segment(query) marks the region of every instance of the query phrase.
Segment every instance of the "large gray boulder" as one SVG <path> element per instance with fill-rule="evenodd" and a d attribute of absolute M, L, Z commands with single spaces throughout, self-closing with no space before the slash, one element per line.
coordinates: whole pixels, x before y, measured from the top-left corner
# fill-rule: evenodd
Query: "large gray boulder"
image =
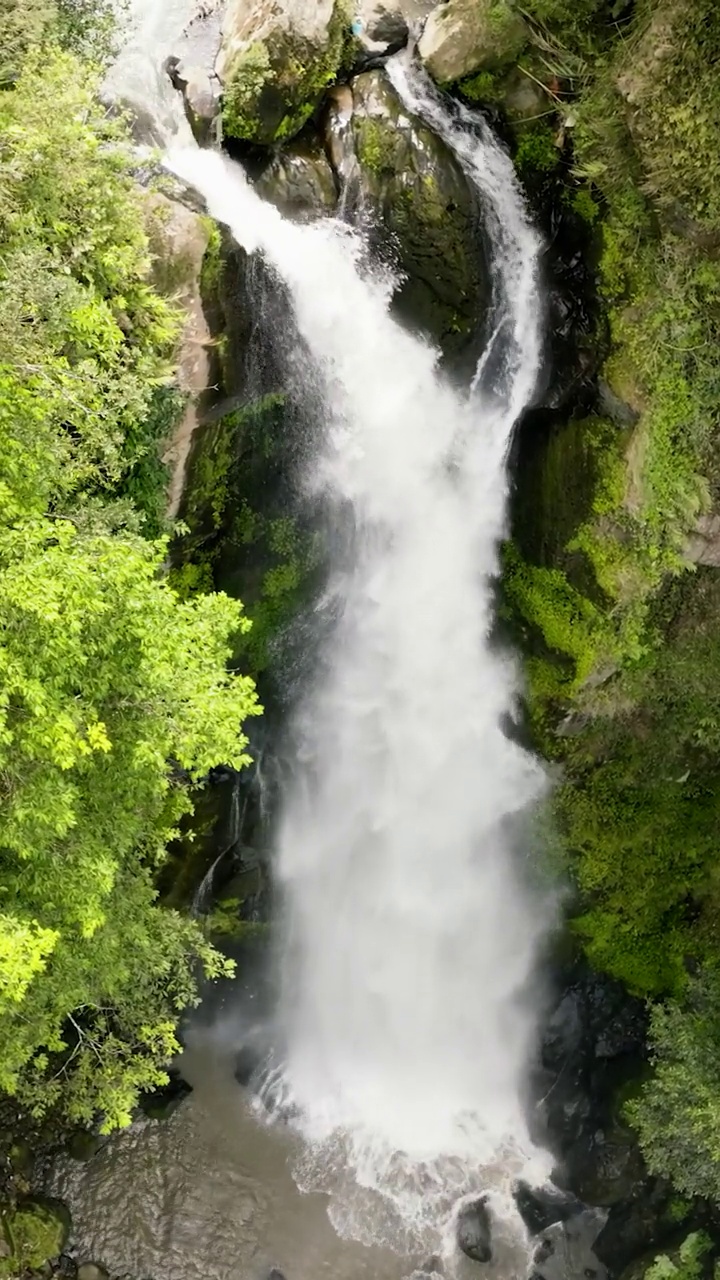
<path fill-rule="evenodd" d="M 224 89 L 223 121 L 225 133 L 238 138 L 267 145 L 287 140 L 299 132 L 317 107 L 326 88 L 335 79 L 351 39 L 349 0 L 229 0 L 223 23 L 221 46 L 215 69 Z"/>
<path fill-rule="evenodd" d="M 451 357 L 466 347 L 484 313 L 488 296 L 488 282 L 477 196 L 456 159 L 441 140 L 406 109 L 383 71 L 377 70 L 359 75 L 353 82 L 352 142 L 357 162 L 356 197 L 373 215 L 375 228 L 405 278 L 396 295 L 396 305 L 401 315 L 423 331 Z"/>
<path fill-rule="evenodd" d="M 420 56 L 429 73 L 438 84 L 446 85 L 483 70 L 497 71 L 515 60 L 525 44 L 529 34 L 525 21 L 510 0 L 443 0 L 433 10 L 428 18 L 418 47 Z"/>

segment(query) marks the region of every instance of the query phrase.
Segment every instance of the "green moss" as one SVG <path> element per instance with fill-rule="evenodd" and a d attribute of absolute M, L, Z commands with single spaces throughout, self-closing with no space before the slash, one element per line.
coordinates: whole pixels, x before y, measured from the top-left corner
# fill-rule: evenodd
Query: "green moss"
<path fill-rule="evenodd" d="M 356 151 L 360 164 L 378 177 L 384 172 L 393 173 L 395 165 L 395 159 L 392 130 L 387 124 L 368 116 L 362 119 L 356 133 Z"/>
<path fill-rule="evenodd" d="M 522 127 L 519 136 L 515 156 L 515 162 L 521 174 L 534 173 L 548 174 L 556 169 L 560 162 L 560 149 L 556 146 L 553 130 L 546 124 L 537 123 Z"/>
<path fill-rule="evenodd" d="M 222 236 L 218 225 L 212 218 L 204 218 L 208 239 L 201 267 L 200 286 L 203 300 L 214 299 L 217 295 L 223 271 L 222 246 Z"/>
<path fill-rule="evenodd" d="M 458 87 L 468 100 L 481 104 L 498 102 L 502 96 L 502 85 L 498 82 L 497 73 L 488 70 L 484 70 L 471 77 L 467 77 L 459 83 Z"/>
<path fill-rule="evenodd" d="M 157 537 L 166 532 L 167 490 L 169 469 L 161 456 L 187 404 L 187 396 L 174 385 L 158 387 L 154 390 L 146 415 L 127 431 L 123 451 L 128 468 L 117 490 L 118 496 L 129 498 L 142 516 L 143 534 L 148 537 Z"/>
<path fill-rule="evenodd" d="M 316 538 L 287 513 L 275 514 L 273 501 L 257 507 L 257 493 L 269 493 L 277 482 L 278 454 L 285 445 L 284 434 L 285 397 L 272 394 L 229 414 L 199 433 L 191 456 L 184 518 L 189 528 L 171 572 L 173 586 L 186 598 L 214 587 L 242 595 L 252 629 L 239 637 L 234 659 L 257 675 L 269 665 L 276 637 L 292 619 L 305 597 L 319 559 Z"/>
<path fill-rule="evenodd" d="M 565 201 L 575 214 L 590 226 L 595 225 L 600 213 L 600 207 L 587 185 L 583 185 L 565 190 Z"/>
<path fill-rule="evenodd" d="M 59 1256 L 68 1238 L 70 1226 L 69 1214 L 60 1202 L 52 1200 L 35 1200 L 22 1203 L 15 1208 L 0 1209 L 0 1219 L 6 1243 L 10 1250 L 9 1258 L 0 1258 L 0 1276 L 12 1277 L 21 1275 L 28 1270 L 38 1270 L 48 1261 Z"/>
<path fill-rule="evenodd" d="M 239 54 L 227 75 L 223 101 L 223 126 L 225 133 L 231 136 L 253 140 L 257 137 L 261 127 L 260 121 L 256 117 L 257 102 L 265 85 L 272 77 L 271 57 L 264 42 L 255 41 Z"/>

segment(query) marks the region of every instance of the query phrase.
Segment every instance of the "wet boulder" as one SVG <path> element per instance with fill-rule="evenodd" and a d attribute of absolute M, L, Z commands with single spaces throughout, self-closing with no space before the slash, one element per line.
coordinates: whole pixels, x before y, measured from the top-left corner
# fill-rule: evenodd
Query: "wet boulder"
<path fill-rule="evenodd" d="M 229 0 L 223 22 L 221 46 L 216 65 L 216 72 L 224 90 L 223 125 L 226 135 L 267 145 L 289 139 L 299 132 L 318 106 L 325 89 L 335 79 L 351 36 L 349 8 L 345 0 Z"/>
<path fill-rule="evenodd" d="M 529 32 L 523 17 L 505 0 L 441 0 L 429 16 L 419 43 L 418 50 L 425 67 L 438 84 L 448 84 L 482 71 L 497 71 L 513 63 L 527 42 Z"/>
<path fill-rule="evenodd" d="M 458 1247 L 466 1256 L 479 1263 L 488 1263 L 492 1260 L 491 1223 L 486 1194 L 463 1203 L 456 1214 L 456 1236 Z"/>
<path fill-rule="evenodd" d="M 398 0 L 365 0 L 359 7 L 353 27 L 353 32 L 356 42 L 356 56 L 358 64 L 366 67 L 379 59 L 383 59 L 398 51 L 406 45 L 409 37 L 409 29 L 403 6 Z"/>
<path fill-rule="evenodd" d="M 149 1119 L 158 1120 L 167 1120 L 192 1092 L 192 1086 L 185 1081 L 178 1073 L 173 1071 L 166 1085 L 160 1087 L 152 1092 L 142 1096 L 140 1105 L 143 1112 Z"/>
<path fill-rule="evenodd" d="M 696 1207 L 691 1201 L 683 1201 L 668 1182 L 659 1178 L 648 1178 L 637 1185 L 632 1196 L 610 1208 L 606 1221 L 594 1244 L 594 1249 L 601 1262 L 616 1276 L 649 1253 L 654 1256 L 672 1246 L 682 1229 L 687 1227 Z M 652 1259 L 646 1256 L 646 1263 Z"/>
<path fill-rule="evenodd" d="M 109 1274 L 106 1268 L 101 1264 L 92 1261 L 88 1261 L 80 1264 L 77 1271 L 77 1280 L 109 1280 Z"/>
<path fill-rule="evenodd" d="M 607 1280 L 608 1272 L 593 1248 L 604 1223 L 604 1216 L 600 1210 L 586 1209 L 564 1222 L 556 1222 L 543 1232 L 534 1252 L 530 1273 L 530 1280 L 567 1280 L 571 1277 L 585 1277 L 589 1280 Z"/>
<path fill-rule="evenodd" d="M 358 166 L 350 196 L 373 215 L 375 244 L 399 270 L 402 277 L 393 303 L 400 317 L 424 332 L 450 359 L 465 351 L 478 332 L 490 295 L 478 196 L 457 160 L 439 137 L 407 110 L 384 72 L 377 70 L 359 75 L 353 82 L 352 142 Z"/>
<path fill-rule="evenodd" d="M 574 1196 L 549 1183 L 534 1187 L 522 1180 L 518 1180 L 513 1187 L 513 1193 L 518 1211 L 531 1236 L 537 1235 L 556 1223 L 568 1221 L 572 1217 L 581 1212 L 585 1206 Z"/>
<path fill-rule="evenodd" d="M 329 161 L 321 149 L 292 145 L 276 155 L 260 176 L 255 185 L 259 194 L 274 204 L 285 216 L 302 218 L 319 216 L 333 211 L 337 203 L 337 191 L 335 177 Z"/>

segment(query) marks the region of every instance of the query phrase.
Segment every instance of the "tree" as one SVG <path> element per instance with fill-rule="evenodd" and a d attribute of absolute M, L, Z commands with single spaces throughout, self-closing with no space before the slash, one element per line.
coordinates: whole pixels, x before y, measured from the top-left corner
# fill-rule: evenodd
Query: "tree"
<path fill-rule="evenodd" d="M 136 1089 L 158 1080 L 158 1064 L 172 1054 L 177 1013 L 194 996 L 193 965 L 200 958 L 213 976 L 223 971 L 222 961 L 204 941 L 196 925 L 156 906 L 152 875 L 190 802 L 187 787 L 221 761 L 239 769 L 247 760 L 240 722 L 258 710 L 252 681 L 226 671 L 230 634 L 245 627 L 241 605 L 217 594 L 182 603 L 159 575 L 164 550 L 136 538 L 80 534 L 69 520 L 37 520 L 6 533 L 0 542 L 0 913 L 0 1088 L 22 1094 L 35 1105 L 60 1096 L 72 1116 L 88 1120 L 99 1110 L 110 1124 L 124 1121 Z M 44 1084 L 49 1054 L 58 1055 L 50 1092 Z"/>
<path fill-rule="evenodd" d="M 715 1201 L 720 1200 L 720 975 L 707 969 L 701 977 L 692 981 L 685 1002 L 672 1001 L 654 1006 L 652 1014 L 650 1035 L 655 1071 L 636 1101 L 626 1104 L 629 1118 L 639 1131 L 642 1148 L 651 1172 L 670 1178 L 679 1190 L 691 1196 L 702 1196 Z"/>
<path fill-rule="evenodd" d="M 95 74 L 78 56 L 56 46 L 55 36 L 87 48 L 98 31 L 89 4 L 33 2 L 0 18 L 13 68 L 13 87 L 0 91 L 0 1090 L 17 1095 L 36 1112 L 56 1105 L 75 1121 L 102 1120 L 106 1129 L 128 1121 L 138 1090 L 156 1085 L 177 1045 L 175 1031 L 180 1011 L 195 1000 L 200 965 L 211 978 L 229 970 L 197 925 L 160 905 L 153 881 L 181 817 L 191 809 L 190 789 L 217 763 L 240 768 L 247 760 L 242 721 L 258 711 L 252 681 L 227 671 L 231 636 L 247 628 L 240 604 L 216 594 L 181 602 L 164 574 L 167 545 L 144 540 L 145 512 L 163 510 L 160 437 L 167 429 L 178 318 L 172 299 L 160 296 L 152 281 L 145 199 L 131 179 L 127 133 L 97 103 Z M 137 482 L 138 466 L 157 488 L 149 497 Z"/>

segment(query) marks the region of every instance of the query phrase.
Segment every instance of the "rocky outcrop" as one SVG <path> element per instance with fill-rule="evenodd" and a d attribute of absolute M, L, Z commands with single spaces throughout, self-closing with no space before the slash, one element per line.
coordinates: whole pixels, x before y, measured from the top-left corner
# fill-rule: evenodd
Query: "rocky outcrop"
<path fill-rule="evenodd" d="M 507 66 L 516 59 L 528 38 L 528 31 L 524 20 L 518 12 L 503 0 L 445 0 L 435 7 L 428 19 L 419 43 L 419 53 L 430 75 L 440 84 L 448 84 L 484 70 L 495 71 Z"/>
<path fill-rule="evenodd" d="M 221 91 L 220 82 L 216 75 L 205 67 L 174 57 L 167 62 L 167 69 L 173 85 L 182 95 L 186 115 L 196 141 L 201 145 L 208 145 L 218 131 L 220 113 Z"/>
<path fill-rule="evenodd" d="M 537 1233 L 531 1280 L 566 1280 L 566 1276 L 616 1276 L 650 1247 L 657 1250 L 677 1233 L 684 1219 L 668 1182 L 647 1176 L 636 1138 L 624 1120 L 622 1100 L 643 1068 L 647 1017 L 643 1002 L 629 995 L 618 982 L 578 966 L 545 1021 L 533 1087 L 536 1102 L 532 1112 L 536 1121 L 534 1139 L 552 1151 L 556 1159 L 554 1183 L 539 1190 L 520 1183 L 514 1188 L 517 1206 L 532 1235 Z"/>
<path fill-rule="evenodd" d="M 176 357 L 176 378 L 179 389 L 187 398 L 185 410 L 174 431 L 163 459 L 170 469 L 167 515 L 175 520 L 180 506 L 189 451 L 198 422 L 198 400 L 208 383 L 210 367 L 210 346 L 212 339 L 204 312 L 200 285 L 203 262 L 211 234 L 210 220 L 159 192 L 148 192 L 148 227 L 153 255 L 153 273 L 156 285 L 163 294 L 175 297 L 183 308 L 184 322 Z"/>
<path fill-rule="evenodd" d="M 552 1224 L 542 1234 L 534 1250 L 529 1280 L 567 1280 L 571 1277 L 586 1277 L 590 1280 L 606 1280 L 608 1273 L 596 1251 L 596 1243 L 604 1222 L 605 1215 L 600 1211 L 592 1209 L 585 1209 L 566 1220 Z"/>
<path fill-rule="evenodd" d="M 400 316 L 424 332 L 450 358 L 462 352 L 476 335 L 485 310 L 489 289 L 477 196 L 452 152 L 422 121 L 407 112 L 385 73 L 381 69 L 360 74 L 348 85 L 336 85 L 328 93 L 323 120 L 325 156 L 303 139 L 275 156 L 256 183 L 257 190 L 285 213 L 296 217 L 317 216 L 334 210 L 340 191 L 347 207 L 355 207 L 359 221 L 367 220 L 375 250 L 399 269 L 400 280 L 393 303 Z"/>
<path fill-rule="evenodd" d="M 715 568 L 720 568 L 720 515 L 712 512 L 700 516 L 696 522 L 695 528 L 688 541 L 685 551 L 686 558 L 692 563 L 708 566 Z"/>
<path fill-rule="evenodd" d="M 356 199 L 377 214 L 373 219 L 376 237 L 383 237 L 386 254 L 393 256 L 404 278 L 394 301 L 400 315 L 421 329 L 451 357 L 461 352 L 476 333 L 487 302 L 488 286 L 479 213 L 475 193 L 454 156 L 434 133 L 407 112 L 382 70 L 359 75 L 353 83 L 352 143 L 358 164 Z"/>
<path fill-rule="evenodd" d="M 224 89 L 223 125 L 226 135 L 266 145 L 287 140 L 299 132 L 318 106 L 324 90 L 335 79 L 351 37 L 348 0 L 230 0 L 223 24 L 222 39 L 216 70 Z"/>

